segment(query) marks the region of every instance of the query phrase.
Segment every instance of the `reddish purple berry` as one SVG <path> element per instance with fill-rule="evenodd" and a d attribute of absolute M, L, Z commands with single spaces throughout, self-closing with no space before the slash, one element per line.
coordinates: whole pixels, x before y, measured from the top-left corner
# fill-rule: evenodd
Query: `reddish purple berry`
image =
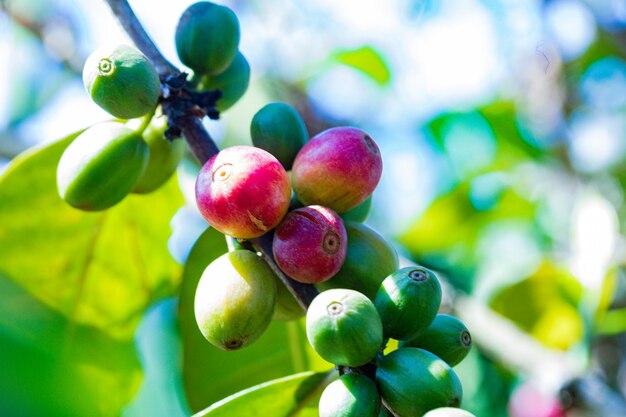
<path fill-rule="evenodd" d="M 287 274 L 296 280 L 305 283 L 319 283 L 332 277 L 341 267 L 346 257 L 347 245 L 347 234 L 342 220 L 333 210 L 320 206 L 309 206 L 291 211 L 276 229 L 273 241 L 273 253 L 279 267 Z"/>
<path fill-rule="evenodd" d="M 224 234 L 238 238 L 248 239 L 260 236 L 277 226 L 287 212 L 291 196 L 291 190 L 288 175 L 278 160 L 266 151 L 250 146 L 235 146 L 223 150 L 209 160 L 200 170 L 196 183 L 196 200 L 201 213 L 213 227 Z"/>
<path fill-rule="evenodd" d="M 376 144 L 369 135 L 360 129 L 349 127 L 337 127 L 321 132 L 310 140 L 298 153 L 293 165 L 292 174 L 294 189 L 300 201 L 306 205 L 318 204 L 332 209 L 339 213 L 345 212 L 355 207 L 365 200 L 373 191 L 379 182 L 382 171 L 382 160 L 380 152 Z"/>

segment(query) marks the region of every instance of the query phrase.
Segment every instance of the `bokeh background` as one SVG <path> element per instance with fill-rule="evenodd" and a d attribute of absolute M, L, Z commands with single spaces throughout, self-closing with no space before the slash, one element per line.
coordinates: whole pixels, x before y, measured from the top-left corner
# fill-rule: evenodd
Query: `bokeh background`
<path fill-rule="evenodd" d="M 252 66 L 252 80 L 244 98 L 218 120 L 205 123 L 220 146 L 250 143 L 249 126 L 253 113 L 270 101 L 285 101 L 300 110 L 311 135 L 334 125 L 356 125 L 371 133 L 383 152 L 384 170 L 367 223 L 392 242 L 406 262 L 418 262 L 439 271 L 447 284 L 445 308 L 463 319 L 473 333 L 476 348 L 458 368 L 465 390 L 464 407 L 481 417 L 626 416 L 626 290 L 624 241 L 626 162 L 626 2 L 622 0 L 342 0 L 254 1 L 223 1 L 239 15 L 242 31 L 241 50 Z M 293 359 L 293 352 L 239 361 L 220 355 L 204 360 L 190 348 L 179 318 L 189 265 L 182 271 L 194 242 L 207 226 L 194 207 L 192 188 L 197 165 L 190 156 L 180 168 L 170 201 L 159 255 L 174 259 L 158 271 L 151 293 L 124 315 L 124 326 L 107 318 L 108 309 L 70 308 L 59 294 L 75 283 L 52 273 L 65 245 L 52 250 L 62 233 L 39 228 L 42 252 L 17 241 L 23 218 L 9 217 L 9 199 L 0 200 L 0 416 L 63 415 L 183 416 L 256 382 L 323 365 L 314 360 Z M 87 55 L 102 44 L 129 42 L 102 0 L 0 0 L 0 173 L 21 152 L 109 118 L 85 94 L 80 75 Z M 191 1 L 132 0 L 131 4 L 163 53 L 178 66 L 173 37 L 177 19 Z M 127 305 L 133 294 L 110 285 L 91 294 L 89 287 L 71 296 Z M 22 217 L 36 217 L 46 206 L 20 208 Z M 292 326 L 271 331 L 296 334 L 302 330 Z M 127 270 L 115 270 L 120 287 Z M 16 247 L 24 255 L 8 257 Z M 281 367 L 282 359 L 299 363 Z M 269 344 L 267 352 L 283 351 Z M 52 275 L 54 286 L 42 280 Z"/>

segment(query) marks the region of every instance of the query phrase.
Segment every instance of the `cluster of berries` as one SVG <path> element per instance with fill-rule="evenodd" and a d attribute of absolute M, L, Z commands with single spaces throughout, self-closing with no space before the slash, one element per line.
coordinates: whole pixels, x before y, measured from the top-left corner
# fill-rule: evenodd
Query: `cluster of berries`
<path fill-rule="evenodd" d="M 320 417 L 373 417 L 391 415 L 402 417 L 462 417 L 470 414 L 458 408 L 462 395 L 460 382 L 452 368 L 464 358 L 472 344 L 468 330 L 458 319 L 438 313 L 442 289 L 433 272 L 418 266 L 399 269 L 396 250 L 377 233 L 363 224 L 371 205 L 371 196 L 381 177 L 383 164 L 378 146 L 368 134 L 355 127 L 338 127 L 323 131 L 309 140 L 305 124 L 296 110 L 285 103 L 271 103 L 259 110 L 252 120 L 250 129 L 253 146 L 234 146 L 217 153 L 200 169 L 195 186 L 198 208 L 209 224 L 232 240 L 232 250 L 213 261 L 202 274 L 195 295 L 195 316 L 201 332 L 210 343 L 224 350 L 241 349 L 258 339 L 272 319 L 293 320 L 306 315 L 307 339 L 320 356 L 338 367 L 341 377 L 326 387 L 320 401 Z M 119 120 L 95 125 L 77 136 L 61 157 L 56 175 L 60 196 L 74 207 L 85 210 L 102 210 L 113 206 L 130 193 L 145 193 L 159 188 L 172 174 L 185 153 L 184 141 L 166 139 L 167 118 L 156 116 L 162 95 L 160 78 L 150 61 L 133 46 L 99 49 L 86 61 L 83 79 L 87 90 L 95 102 Z M 218 111 L 227 110 L 247 90 L 250 74 L 248 63 L 239 51 L 239 22 L 231 9 L 204 1 L 190 5 L 181 17 L 176 30 L 176 48 L 181 61 L 194 72 L 185 86 L 194 91 L 219 90 Z M 284 274 L 301 283 L 315 285 L 320 292 L 305 312 L 267 262 L 243 243 L 265 235 L 271 237 L 273 261 Z M 389 339 L 399 340 L 399 348 L 384 355 Z"/>
<path fill-rule="evenodd" d="M 86 59 L 83 71 L 83 82 L 93 101 L 118 120 L 97 124 L 82 132 L 65 151 L 58 165 L 57 184 L 60 196 L 73 207 L 88 211 L 105 210 L 117 204 L 130 193 L 149 193 L 159 188 L 172 176 L 185 153 L 186 147 L 183 141 L 165 137 L 167 123 L 160 110 L 161 80 L 153 64 L 135 47 L 124 45 L 99 48 Z M 220 95 L 215 107 L 220 112 L 224 112 L 243 96 L 249 84 L 250 70 L 247 60 L 238 50 L 239 38 L 239 21 L 230 9 L 207 2 L 199 2 L 189 7 L 180 18 L 176 33 L 176 45 L 179 58 L 195 72 L 185 86 L 198 92 L 219 91 Z"/>

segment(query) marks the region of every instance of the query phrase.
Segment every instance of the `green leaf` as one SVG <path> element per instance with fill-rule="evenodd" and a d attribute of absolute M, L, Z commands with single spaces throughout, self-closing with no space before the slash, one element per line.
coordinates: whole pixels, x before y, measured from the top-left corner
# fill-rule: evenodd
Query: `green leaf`
<path fill-rule="evenodd" d="M 494 295 L 490 302 L 490 307 L 495 311 L 513 321 L 522 329 L 533 335 L 537 339 L 547 346 L 558 349 L 566 350 L 583 338 L 585 331 L 585 324 L 578 311 L 578 306 L 583 295 L 583 287 L 570 272 L 549 262 L 544 262 L 539 269 L 526 279 L 502 289 Z"/>
<path fill-rule="evenodd" d="M 61 314 L 72 323 L 93 326 L 116 338 L 128 340 L 132 338 L 134 330 L 144 311 L 155 300 L 175 293 L 180 279 L 180 270 L 167 251 L 167 243 L 170 233 L 169 221 L 183 201 L 175 179 L 157 191 L 146 196 L 130 195 L 122 203 L 106 211 L 95 213 L 82 212 L 71 207 L 61 200 L 56 190 L 56 167 L 63 151 L 79 133 L 44 147 L 29 151 L 17 157 L 0 178 L 0 271 L 30 292 L 34 297 Z"/>
<path fill-rule="evenodd" d="M 389 84 L 391 77 L 390 71 L 387 64 L 379 52 L 370 46 L 366 45 L 356 49 L 340 51 L 333 56 L 338 62 L 353 68 L 369 77 L 377 83 L 382 86 Z"/>
<path fill-rule="evenodd" d="M 609 336 L 610 335 L 615 335 L 626 332 L 626 308 L 607 310 L 600 318 L 595 325 L 594 332 L 599 335 Z"/>
<path fill-rule="evenodd" d="M 326 385 L 332 380 L 334 371 L 324 373 L 306 372 L 270 381 L 242 391 L 227 398 L 194 415 L 194 417 L 229 417 L 233 416 L 244 417 L 289 417 L 298 415 L 305 405 L 312 402 L 317 406 L 317 399 Z M 305 410 L 305 415 L 310 415 L 311 409 Z"/>
<path fill-rule="evenodd" d="M 0 358 L 2 376 L 0 380 L 0 409 L 3 415 L 31 417 L 40 416 L 78 417 L 83 416 L 119 416 L 126 403 L 132 399 L 140 385 L 142 376 L 133 341 L 118 341 L 98 329 L 68 322 L 65 317 L 38 301 L 13 281 L 0 274 Z"/>
<path fill-rule="evenodd" d="M 517 194 L 509 188 L 498 191 L 487 207 L 477 207 L 476 201 L 472 201 L 470 183 L 462 183 L 448 194 L 438 197 L 415 222 L 398 239 L 408 249 L 415 260 L 436 269 L 448 272 L 454 284 L 466 289 L 471 288 L 471 277 L 477 261 L 477 243 L 482 231 L 499 221 L 510 219 L 532 219 L 535 211 L 534 205 Z"/>
<path fill-rule="evenodd" d="M 209 227 L 197 241 L 188 258 L 184 271 L 179 304 L 179 320 L 183 345 L 183 375 L 186 395 L 191 410 L 195 412 L 203 409 L 211 404 L 250 386 L 305 370 L 325 370 L 333 366 L 320 359 L 313 351 L 306 339 L 303 321 L 284 323 L 275 320 L 260 338 L 250 346 L 240 350 L 227 352 L 217 349 L 204 339 L 197 326 L 194 314 L 194 295 L 200 276 L 208 264 L 227 251 L 224 235 Z"/>

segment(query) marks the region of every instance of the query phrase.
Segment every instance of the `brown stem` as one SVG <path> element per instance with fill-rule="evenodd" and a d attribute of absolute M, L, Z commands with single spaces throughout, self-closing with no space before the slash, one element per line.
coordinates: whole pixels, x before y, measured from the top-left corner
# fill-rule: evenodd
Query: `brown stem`
<path fill-rule="evenodd" d="M 127 0 L 105 0 L 108 4 L 119 22 L 135 44 L 152 63 L 155 67 L 160 76 L 165 76 L 169 74 L 181 72 L 163 56 L 158 49 L 147 33 L 131 8 Z"/>
<path fill-rule="evenodd" d="M 320 292 L 313 285 L 301 283 L 292 279 L 279 268 L 274 259 L 272 251 L 272 245 L 273 233 L 269 232 L 262 236 L 253 240 L 252 244 L 255 250 L 259 252 L 273 271 L 285 285 L 290 292 L 302 307 L 306 311 L 313 300 Z"/>
<path fill-rule="evenodd" d="M 181 73 L 178 69 L 165 59 L 146 32 L 126 0 L 106 0 L 117 19 L 136 45 L 154 65 L 162 81 L 176 80 Z M 177 117 L 176 121 L 194 156 L 203 164 L 220 151 L 201 122 L 203 117 L 197 117 L 191 114 L 184 117 Z M 292 279 L 282 272 L 275 262 L 272 253 L 272 241 L 271 232 L 251 242 L 255 250 L 261 253 L 263 257 L 273 271 L 284 283 L 302 307 L 306 310 L 318 292 L 314 286 L 300 283 Z M 166 114 L 176 114 L 177 109 L 173 108 L 177 103 L 176 99 L 166 97 L 162 103 Z M 172 85 L 164 85 L 164 90 L 170 89 Z"/>

